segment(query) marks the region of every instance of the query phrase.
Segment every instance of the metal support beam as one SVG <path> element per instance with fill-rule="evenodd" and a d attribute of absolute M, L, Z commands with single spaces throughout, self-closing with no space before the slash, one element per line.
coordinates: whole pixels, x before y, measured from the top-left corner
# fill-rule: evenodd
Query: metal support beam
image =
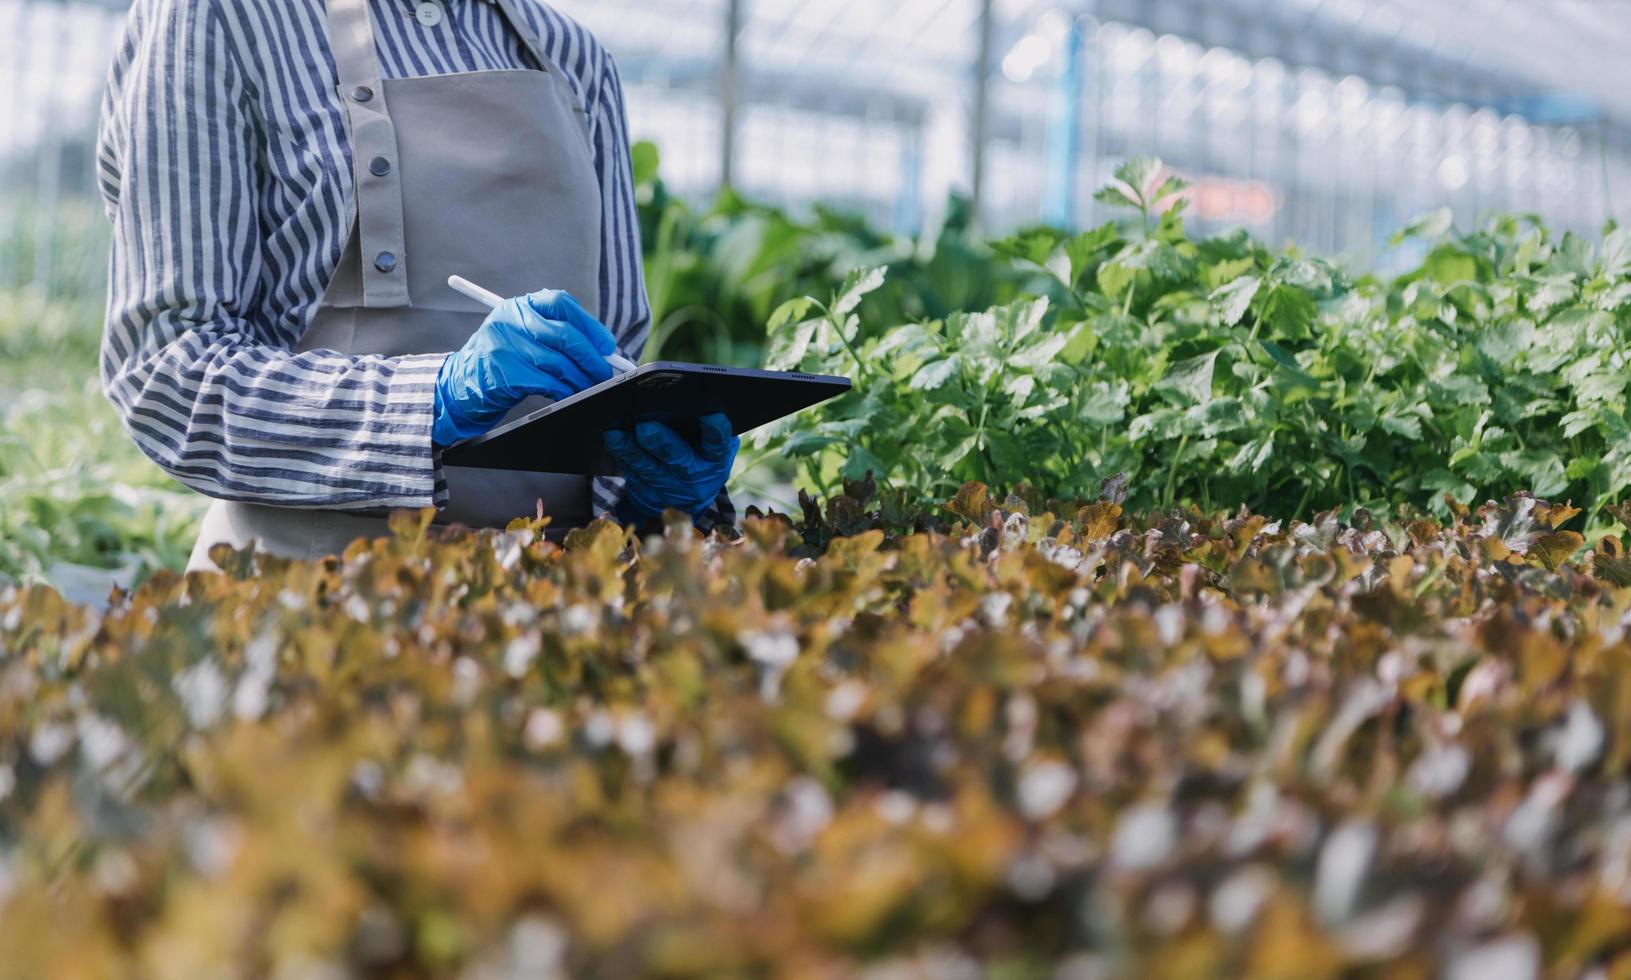
<path fill-rule="evenodd" d="M 987 175 L 987 153 L 990 135 L 990 85 L 993 71 L 995 36 L 995 0 L 980 0 L 980 12 L 978 24 L 978 50 L 974 68 L 971 137 L 972 149 L 972 209 L 976 226 L 981 222 Z"/>
<path fill-rule="evenodd" d="M 1076 204 L 1083 104 L 1084 28 L 1081 18 L 1074 18 L 1065 40 L 1064 67 L 1059 76 L 1046 138 L 1046 163 L 1043 199 L 1043 219 L 1060 228 L 1072 228 L 1077 221 Z"/>
<path fill-rule="evenodd" d="M 915 234 L 923 224 L 922 205 L 923 133 L 920 127 L 910 131 L 902 141 L 899 163 L 900 173 L 900 182 L 893 208 L 892 224 L 895 230 L 904 234 Z"/>
<path fill-rule="evenodd" d="M 735 179 L 735 161 L 740 111 L 740 59 L 739 44 L 744 21 L 746 0 L 729 0 L 725 9 L 724 40 L 721 77 L 722 124 L 721 129 L 721 166 L 720 181 L 722 190 L 733 188 Z"/>

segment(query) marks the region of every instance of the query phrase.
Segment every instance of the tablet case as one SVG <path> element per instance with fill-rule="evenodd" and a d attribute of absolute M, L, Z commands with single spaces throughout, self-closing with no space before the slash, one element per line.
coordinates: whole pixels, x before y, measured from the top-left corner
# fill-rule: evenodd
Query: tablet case
<path fill-rule="evenodd" d="M 847 392 L 853 387 L 849 378 L 665 362 L 647 365 L 564 400 L 508 421 L 483 437 L 444 451 L 443 464 L 462 467 L 589 475 L 617 475 L 617 465 L 604 448 L 603 433 L 611 429 L 629 429 L 638 421 L 658 421 L 669 425 L 694 444 L 697 438 L 697 417 L 724 412 L 738 436 Z"/>

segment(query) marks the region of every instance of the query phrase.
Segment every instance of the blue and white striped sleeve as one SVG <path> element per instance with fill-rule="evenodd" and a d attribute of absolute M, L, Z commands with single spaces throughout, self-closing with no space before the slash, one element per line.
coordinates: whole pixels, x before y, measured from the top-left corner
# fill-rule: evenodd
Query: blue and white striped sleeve
<path fill-rule="evenodd" d="M 257 216 L 262 129 L 252 98 L 254 56 L 235 50 L 214 0 L 136 0 L 110 77 L 98 147 L 99 182 L 113 230 L 109 307 L 100 368 L 103 387 L 139 448 L 180 482 L 212 497 L 288 507 L 363 510 L 434 505 L 440 478 L 432 447 L 435 380 L 445 354 L 397 358 L 295 352 L 290 320 L 266 308 L 265 269 Z"/>
<path fill-rule="evenodd" d="M 639 363 L 650 332 L 650 307 L 644 283 L 641 235 L 633 185 L 632 164 L 621 86 L 612 57 L 597 46 L 601 67 L 596 87 L 598 94 L 591 113 L 594 161 L 602 188 L 602 264 L 600 280 L 603 319 L 625 356 Z M 592 483 L 592 502 L 596 515 L 614 515 L 623 495 L 623 479 L 603 476 Z"/>
<path fill-rule="evenodd" d="M 604 215 L 601 283 L 607 324 L 625 353 L 636 360 L 643 351 L 651 329 L 651 311 L 644 278 L 641 230 L 632 167 L 632 155 L 623 90 L 614 60 L 609 53 L 602 53 L 601 74 L 597 84 L 598 102 L 594 114 L 595 161 L 601 182 Z"/>
<path fill-rule="evenodd" d="M 621 82 L 613 57 L 602 51 L 594 130 L 596 163 L 601 182 L 604 212 L 601 286 L 606 323 L 626 355 L 639 362 L 651 330 L 651 311 L 644 281 L 641 230 L 633 174 L 626 106 Z M 621 479 L 596 480 L 593 496 L 597 513 L 614 514 L 622 495 Z M 706 531 L 718 525 L 734 523 L 736 514 L 727 489 L 722 491 L 714 507 L 696 522 Z"/>

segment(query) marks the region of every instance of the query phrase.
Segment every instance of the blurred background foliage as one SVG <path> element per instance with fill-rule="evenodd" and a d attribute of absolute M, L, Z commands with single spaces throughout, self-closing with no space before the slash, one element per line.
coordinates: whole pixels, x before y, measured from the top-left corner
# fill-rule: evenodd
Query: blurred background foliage
<path fill-rule="evenodd" d="M 647 250 L 646 277 L 655 323 L 646 359 L 757 366 L 762 362 L 766 323 L 773 311 L 790 299 L 831 290 L 854 271 L 877 267 L 889 269 L 888 283 L 870 297 L 869 306 L 892 323 L 941 318 L 961 310 L 982 309 L 1008 301 L 1041 284 L 1041 278 L 993 261 L 992 251 L 974 233 L 969 202 L 957 196 L 949 200 L 943 222 L 915 237 L 878 229 L 860 217 L 815 204 L 804 217 L 753 202 L 730 190 L 703 209 L 672 193 L 659 173 L 660 155 L 656 145 L 641 142 L 634 150 L 642 229 Z"/>
<path fill-rule="evenodd" d="M 48 297 L 37 289 L 0 290 L 0 388 L 12 394 L 0 402 L 0 576 L 12 579 L 47 579 L 82 599 L 101 598 L 114 583 L 128 583 L 155 569 L 184 565 L 203 500 L 179 487 L 148 461 L 127 437 L 100 391 L 96 366 L 102 303 L 93 297 Z"/>

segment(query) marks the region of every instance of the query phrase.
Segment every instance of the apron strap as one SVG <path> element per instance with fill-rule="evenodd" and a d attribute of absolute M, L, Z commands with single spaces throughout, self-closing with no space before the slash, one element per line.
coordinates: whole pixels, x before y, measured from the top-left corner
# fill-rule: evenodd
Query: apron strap
<path fill-rule="evenodd" d="M 544 47 L 542 39 L 517 7 L 517 0 L 493 0 L 510 22 L 512 28 L 522 41 L 545 73 L 553 75 L 562 94 L 569 101 L 570 107 L 587 128 L 588 113 L 560 70 L 549 57 Z"/>
<path fill-rule="evenodd" d="M 327 20 L 330 44 L 338 72 L 338 93 L 349 123 L 353 172 L 353 203 L 360 246 L 363 306 L 371 308 L 410 307 L 405 239 L 405 223 L 396 132 L 387 105 L 383 73 L 378 59 L 369 0 L 327 0 Z"/>

